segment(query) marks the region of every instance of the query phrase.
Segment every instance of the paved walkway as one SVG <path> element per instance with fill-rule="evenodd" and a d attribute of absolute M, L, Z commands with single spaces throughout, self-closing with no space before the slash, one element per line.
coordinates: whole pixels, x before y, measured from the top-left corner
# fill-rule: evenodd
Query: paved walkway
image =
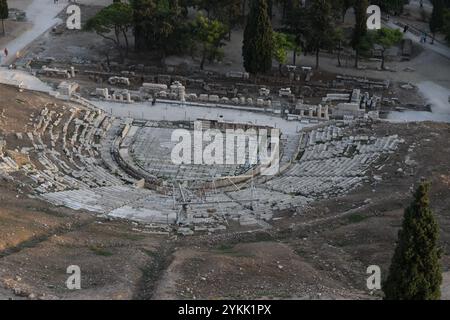
<path fill-rule="evenodd" d="M 31 28 L 12 41 L 5 45 L 9 52 L 8 58 L 2 58 L 2 65 L 9 65 L 17 56 L 19 56 L 21 51 L 49 29 L 62 20 L 55 17 L 67 6 L 67 2 L 60 1 L 59 4 L 54 4 L 54 0 L 34 0 L 26 9 L 27 20 L 33 24 Z"/>
<path fill-rule="evenodd" d="M 410 32 L 408 32 L 404 34 L 404 38 L 410 39 L 414 42 L 420 45 L 426 49 L 433 51 L 449 59 L 450 59 L 450 48 L 442 43 L 436 42 L 433 44 L 431 44 L 431 40 L 428 36 L 427 43 L 421 43 L 420 41 L 420 37 L 415 35 Z M 395 23 L 395 19 L 392 20 L 384 23 L 385 25 L 386 26 L 392 29 L 396 29 L 402 31 L 404 29 L 396 24 Z"/>

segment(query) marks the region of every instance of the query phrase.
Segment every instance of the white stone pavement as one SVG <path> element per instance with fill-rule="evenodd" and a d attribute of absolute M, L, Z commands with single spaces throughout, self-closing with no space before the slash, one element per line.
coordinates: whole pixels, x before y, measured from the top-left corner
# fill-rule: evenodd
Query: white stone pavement
<path fill-rule="evenodd" d="M 221 120 L 229 122 L 246 123 L 250 123 L 256 125 L 261 125 L 272 126 L 280 129 L 285 134 L 294 134 L 298 132 L 303 128 L 312 125 L 295 121 L 290 121 L 283 119 L 278 115 L 266 113 L 258 113 L 245 110 L 222 108 L 218 106 L 201 106 L 185 104 L 178 104 L 159 102 L 153 107 L 150 102 L 144 103 L 127 104 L 102 101 L 90 101 L 95 105 L 114 116 L 119 117 L 128 117 L 151 121 L 194 121 L 198 119 Z"/>
<path fill-rule="evenodd" d="M 419 84 L 418 87 L 420 93 L 431 105 L 431 112 L 419 111 L 410 111 L 398 112 L 396 111 L 390 112 L 388 119 L 395 122 L 429 121 L 444 122 L 450 123 L 450 90 L 449 90 L 430 81 L 426 81 Z"/>
<path fill-rule="evenodd" d="M 0 67 L 0 83 L 10 85 L 17 86 L 24 89 L 49 93 L 54 90 L 50 86 L 31 74 L 25 71 L 17 70 L 10 70 L 5 67 Z"/>

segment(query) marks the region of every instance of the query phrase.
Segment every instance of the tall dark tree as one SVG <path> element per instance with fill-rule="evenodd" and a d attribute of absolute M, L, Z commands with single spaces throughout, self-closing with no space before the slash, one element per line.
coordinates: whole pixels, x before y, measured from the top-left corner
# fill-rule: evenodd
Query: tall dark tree
<path fill-rule="evenodd" d="M 252 74 L 261 74 L 269 72 L 272 67 L 273 45 L 273 31 L 270 19 L 268 13 L 268 8 L 266 0 L 252 0 L 251 7 L 244 33 L 243 50 L 244 66 L 246 71 Z"/>
<path fill-rule="evenodd" d="M 156 10 L 156 0 L 130 0 L 133 10 L 133 25 L 135 41 L 135 50 L 137 51 L 144 50 L 149 48 L 149 44 L 147 42 L 147 35 L 148 31 L 151 27 L 151 22 L 153 18 L 153 14 Z"/>
<path fill-rule="evenodd" d="M 300 46 L 305 54 L 312 53 L 316 56 L 316 68 L 319 68 L 320 49 L 331 49 L 338 44 L 337 30 L 334 23 L 335 18 L 332 8 L 332 0 L 311 0 L 306 8 L 304 7 L 298 7 L 291 10 L 287 15 L 285 22 L 286 25 L 285 32 L 295 36 L 294 40 L 296 46 Z"/>
<path fill-rule="evenodd" d="M 430 29 L 433 35 L 433 43 L 436 33 L 439 32 L 444 26 L 444 19 L 445 7 L 444 0 L 432 0 L 433 8 L 432 14 L 429 23 Z"/>
<path fill-rule="evenodd" d="M 440 263 L 441 251 L 438 246 L 438 239 L 439 231 L 437 223 L 430 208 L 429 193 L 429 183 L 422 183 L 415 193 L 414 200 L 405 212 L 402 228 L 399 232 L 398 241 L 389 271 L 389 274 L 383 286 L 386 300 L 435 300 L 441 298 L 440 286 L 442 282 L 442 272 Z"/>
<path fill-rule="evenodd" d="M 130 2 L 133 9 L 133 25 L 135 40 L 135 47 L 136 51 L 144 51 L 153 50 L 158 53 L 160 59 L 163 64 L 167 55 L 176 52 L 181 48 L 186 49 L 189 40 L 187 28 L 185 1 L 181 0 L 131 0 Z"/>
<path fill-rule="evenodd" d="M 444 24 L 442 30 L 443 34 L 444 32 L 445 37 L 449 44 L 450 44 L 450 10 L 445 10 L 444 13 Z"/>
<path fill-rule="evenodd" d="M 353 5 L 353 0 L 334 0 L 330 2 L 332 6 L 332 11 L 336 18 L 341 20 L 344 21 L 347 10 Z"/>
<path fill-rule="evenodd" d="M 2 21 L 2 25 L 3 35 L 5 35 L 6 34 L 5 29 L 4 20 L 8 18 L 9 14 L 9 12 L 7 0 L 0 0 L 0 18 Z"/>
<path fill-rule="evenodd" d="M 333 23 L 330 0 L 313 0 L 308 12 L 309 20 L 309 25 L 304 35 L 306 41 L 306 45 L 310 51 L 314 52 L 316 57 L 316 69 L 319 69 L 319 55 L 321 49 L 329 49 L 333 44 L 334 37 L 333 36 L 335 31 Z"/>
<path fill-rule="evenodd" d="M 356 20 L 351 43 L 352 47 L 355 51 L 355 67 L 358 67 L 360 53 L 364 44 L 365 37 L 367 33 L 367 16 L 368 0 L 355 0 L 355 4 L 354 7 Z"/>
<path fill-rule="evenodd" d="M 293 36 L 293 43 L 294 47 L 293 58 L 293 65 L 296 65 L 296 59 L 299 49 L 303 49 L 304 52 L 307 53 L 306 48 L 306 41 L 304 36 L 307 31 L 309 23 L 308 20 L 308 10 L 300 6 L 296 6 L 286 13 L 286 17 L 284 20 L 284 28 L 280 29 L 285 33 Z"/>

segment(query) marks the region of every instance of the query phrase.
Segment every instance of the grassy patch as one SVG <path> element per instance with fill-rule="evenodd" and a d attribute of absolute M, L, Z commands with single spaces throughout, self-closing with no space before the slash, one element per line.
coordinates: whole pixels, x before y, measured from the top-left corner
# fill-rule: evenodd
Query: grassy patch
<path fill-rule="evenodd" d="M 352 224 L 359 223 L 367 219 L 368 219 L 368 217 L 360 214 L 353 214 L 347 217 L 348 222 Z"/>
<path fill-rule="evenodd" d="M 216 247 L 215 250 L 218 251 L 223 251 L 225 252 L 232 251 L 234 247 L 234 245 L 227 243 L 229 244 L 222 244 Z"/>
<path fill-rule="evenodd" d="M 233 255 L 233 256 L 237 253 L 233 250 L 233 246 L 227 245 L 223 244 L 225 245 L 221 245 L 214 249 L 213 248 L 213 252 L 217 254 L 228 255 Z"/>
<path fill-rule="evenodd" d="M 214 253 L 219 254 L 237 257 L 249 257 L 252 255 L 246 253 L 238 252 L 234 250 L 234 246 L 229 244 L 221 244 L 220 246 L 216 247 L 213 251 Z"/>
<path fill-rule="evenodd" d="M 262 299 L 266 298 L 273 299 L 288 299 L 292 298 L 292 294 L 289 293 L 284 291 L 280 291 L 278 292 L 274 290 L 275 291 L 271 291 L 264 290 L 256 292 L 255 291 L 255 295 L 257 296 L 257 299 Z"/>
<path fill-rule="evenodd" d="M 270 242 L 274 240 L 274 238 L 269 234 L 265 232 L 257 232 L 252 234 L 254 235 L 249 239 L 248 243 L 253 242 Z"/>
<path fill-rule="evenodd" d="M 101 256 L 108 257 L 113 255 L 113 253 L 112 252 L 107 250 L 103 248 L 97 247 L 90 247 L 90 250 L 95 254 Z"/>
<path fill-rule="evenodd" d="M 36 207 L 32 205 L 26 205 L 25 207 L 27 210 L 39 213 L 42 213 L 57 217 L 67 217 L 66 215 L 57 209 L 48 207 Z"/>
<path fill-rule="evenodd" d="M 141 248 L 140 250 L 150 257 L 155 258 L 156 258 L 158 253 L 157 251 L 153 251 L 145 248 Z"/>
<path fill-rule="evenodd" d="M 144 239 L 147 237 L 144 235 L 138 234 L 134 234 L 126 233 L 121 235 L 122 238 L 132 241 L 139 241 Z"/>
<path fill-rule="evenodd" d="M 308 252 L 305 250 L 301 248 L 295 248 L 294 251 L 298 256 L 303 257 L 303 258 L 308 256 Z"/>

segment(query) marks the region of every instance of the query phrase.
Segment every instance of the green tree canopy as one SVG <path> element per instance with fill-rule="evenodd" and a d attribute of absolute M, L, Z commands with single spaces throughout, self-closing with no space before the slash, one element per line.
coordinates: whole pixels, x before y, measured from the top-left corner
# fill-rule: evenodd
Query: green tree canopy
<path fill-rule="evenodd" d="M 200 44 L 201 48 L 201 62 L 200 67 L 203 71 L 206 60 L 212 61 L 216 59 L 220 59 L 224 57 L 221 48 L 224 44 L 223 42 L 228 31 L 226 27 L 220 21 L 216 20 L 212 20 L 200 14 L 192 24 L 193 38 Z"/>
<path fill-rule="evenodd" d="M 386 50 L 397 44 L 402 40 L 403 36 L 402 32 L 396 29 L 395 30 L 386 28 L 381 28 L 381 29 L 374 31 L 369 32 L 369 39 L 375 44 L 379 46 L 381 52 L 382 58 L 381 69 L 385 69 L 385 54 Z"/>
<path fill-rule="evenodd" d="M 123 61 L 124 54 L 121 44 L 121 35 L 125 40 L 127 53 L 128 51 L 128 45 L 127 30 L 131 27 L 133 19 L 133 14 L 131 6 L 125 3 L 116 2 L 104 8 L 93 17 L 87 21 L 84 30 L 89 31 L 94 31 L 104 38 L 114 43 Z"/>
<path fill-rule="evenodd" d="M 273 44 L 274 42 L 273 58 L 278 62 L 280 66 L 287 63 L 287 57 L 288 51 L 290 51 L 296 49 L 295 41 L 295 37 L 293 35 L 280 32 L 274 32 L 274 37 Z"/>

